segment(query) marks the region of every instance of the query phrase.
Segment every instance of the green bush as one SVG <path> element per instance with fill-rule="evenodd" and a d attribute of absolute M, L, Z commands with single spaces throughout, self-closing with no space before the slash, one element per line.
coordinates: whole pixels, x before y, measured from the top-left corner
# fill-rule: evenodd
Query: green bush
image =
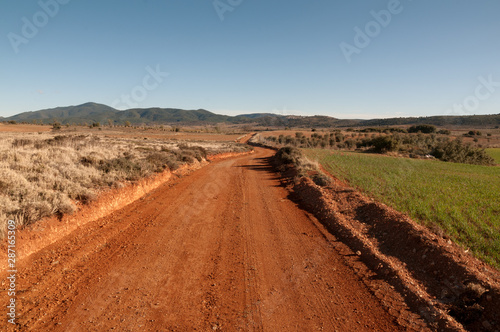
<path fill-rule="evenodd" d="M 452 141 L 442 143 L 435 147 L 431 154 L 435 157 L 443 161 L 447 161 L 461 163 L 481 165 L 494 165 L 495 163 L 494 159 L 486 153 L 484 149 L 475 148 L 468 144 L 464 144 L 461 140 L 457 139 Z"/>
<path fill-rule="evenodd" d="M 380 136 L 370 140 L 366 143 L 368 145 L 366 146 L 371 146 L 373 151 L 377 153 L 382 153 L 386 152 L 397 151 L 400 145 L 400 143 L 397 137 L 393 136 Z"/>
<path fill-rule="evenodd" d="M 419 133 L 417 132 L 426 133 L 435 133 L 436 131 L 436 127 L 432 125 L 427 125 L 423 124 L 425 125 L 415 125 L 408 128 L 408 133 Z"/>

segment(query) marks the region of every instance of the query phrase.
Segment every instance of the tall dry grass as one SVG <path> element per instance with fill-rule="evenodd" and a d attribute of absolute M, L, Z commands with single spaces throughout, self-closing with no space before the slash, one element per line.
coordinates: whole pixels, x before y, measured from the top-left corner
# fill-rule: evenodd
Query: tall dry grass
<path fill-rule="evenodd" d="M 175 169 L 182 164 L 203 160 L 209 154 L 245 150 L 241 145 L 225 142 L 203 142 L 163 141 L 140 139 L 128 139 L 114 138 L 91 135 L 64 135 L 48 133 L 1 133 L 0 138 L 0 237 L 3 237 L 7 220 L 12 219 L 16 221 L 18 227 L 24 227 L 46 216 L 70 213 L 75 212 L 77 202 L 84 204 L 94 199 L 101 190 L 112 187 L 121 187 L 124 183 L 136 180 L 167 169 Z"/>

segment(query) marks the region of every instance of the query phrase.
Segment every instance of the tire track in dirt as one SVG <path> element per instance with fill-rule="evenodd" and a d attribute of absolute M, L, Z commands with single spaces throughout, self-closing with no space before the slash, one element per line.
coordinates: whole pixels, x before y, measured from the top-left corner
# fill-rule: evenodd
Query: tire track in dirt
<path fill-rule="evenodd" d="M 258 148 L 255 154 L 215 162 L 185 177 L 164 185 L 139 200 L 108 216 L 87 224 L 65 237 L 19 263 L 18 324 L 14 329 L 3 320 L 0 326 L 2 330 L 45 331 L 100 331 L 105 330 L 134 331 L 319 331 L 359 331 L 363 330 L 392 331 L 426 328 L 416 316 L 406 315 L 413 320 L 397 323 L 406 306 L 388 285 L 379 280 L 377 291 L 370 288 L 372 276 L 352 252 L 325 230 L 317 220 L 288 199 L 289 194 L 270 167 L 267 159 L 274 151 Z M 0 301 L 5 304 L 7 292 L 0 292 Z M 382 299 L 392 299 L 390 304 L 384 304 Z"/>

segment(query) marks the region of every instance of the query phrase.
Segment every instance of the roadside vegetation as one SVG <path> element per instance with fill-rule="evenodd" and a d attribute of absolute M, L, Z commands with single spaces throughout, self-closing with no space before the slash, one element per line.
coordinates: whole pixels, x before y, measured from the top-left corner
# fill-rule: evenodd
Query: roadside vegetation
<path fill-rule="evenodd" d="M 500 268 L 500 206 L 499 202 L 500 184 L 500 168 L 465 164 L 391 157 L 373 154 L 317 149 L 303 149 L 304 153 L 309 159 L 318 161 L 329 172 L 336 177 L 349 183 L 366 194 L 402 212 L 406 213 L 415 220 L 427 226 L 440 235 L 447 236 L 471 251 L 477 256 L 495 267 Z"/>
<path fill-rule="evenodd" d="M 318 186 L 326 186 L 331 183 L 331 179 L 322 172 L 317 162 L 313 162 L 304 155 L 300 149 L 292 147 L 283 147 L 277 151 L 274 157 L 274 162 L 277 169 L 279 171 L 287 176 L 293 176 L 294 180 L 297 180 L 304 176 L 312 179 Z M 288 174 L 291 170 L 294 174 Z"/>
<path fill-rule="evenodd" d="M 490 148 L 486 149 L 486 151 L 490 157 L 492 157 L 496 163 L 500 165 L 500 148 Z"/>
<path fill-rule="evenodd" d="M 238 152 L 248 150 L 246 146 L 230 142 L 200 142 L 156 140 L 143 139 L 114 138 L 85 134 L 26 134 L 4 133 L 0 142 L 0 237 L 5 229 L 5 224 L 8 219 L 14 219 L 20 228 L 47 216 L 71 213 L 76 209 L 76 203 L 85 204 L 96 198 L 99 192 L 108 188 L 118 187 L 165 170 L 175 170 L 183 164 L 205 160 L 209 155 L 226 152 Z"/>
<path fill-rule="evenodd" d="M 347 133 L 337 130 L 325 133 L 313 133 L 309 137 L 300 132 L 296 132 L 294 136 L 289 135 L 270 136 L 266 137 L 262 136 L 258 139 L 264 144 L 277 147 L 288 146 L 303 148 L 312 148 L 335 149 L 352 151 L 356 150 L 366 152 L 385 154 L 396 154 L 402 156 L 414 158 L 434 158 L 444 161 L 481 165 L 494 165 L 495 161 L 484 149 L 469 143 L 465 143 L 459 138 L 453 139 L 449 138 L 450 130 L 438 130 L 432 125 L 418 125 L 407 128 L 367 128 Z"/>

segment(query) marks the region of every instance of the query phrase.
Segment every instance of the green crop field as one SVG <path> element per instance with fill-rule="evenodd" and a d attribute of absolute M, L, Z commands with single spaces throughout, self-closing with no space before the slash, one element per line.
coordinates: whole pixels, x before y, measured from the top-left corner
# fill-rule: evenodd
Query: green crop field
<path fill-rule="evenodd" d="M 490 149 L 486 149 L 487 153 L 493 158 L 497 164 L 500 164 L 500 148 L 488 148 Z"/>
<path fill-rule="evenodd" d="M 406 213 L 414 219 L 432 228 L 440 229 L 453 240 L 472 251 L 477 256 L 495 267 L 500 268 L 500 167 L 461 164 L 431 160 L 422 160 L 392 157 L 372 154 L 314 149 L 303 149 L 309 159 L 317 160 L 333 175 L 348 182 L 368 195 L 402 212 Z"/>

